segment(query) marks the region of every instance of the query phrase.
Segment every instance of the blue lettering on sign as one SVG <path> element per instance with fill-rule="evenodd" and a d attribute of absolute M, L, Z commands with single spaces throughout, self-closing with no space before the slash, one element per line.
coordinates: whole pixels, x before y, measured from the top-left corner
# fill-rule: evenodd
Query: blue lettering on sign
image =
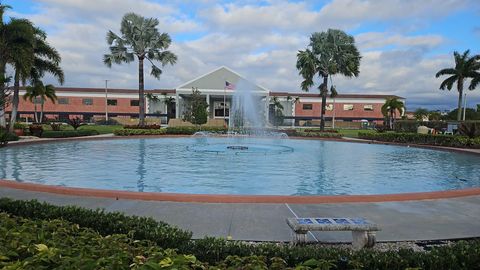
<path fill-rule="evenodd" d="M 300 224 L 313 224 L 313 221 L 311 219 L 305 218 L 301 218 L 297 219 L 297 222 Z"/>
<path fill-rule="evenodd" d="M 325 218 L 316 218 L 318 219 L 314 219 L 320 224 L 330 224 L 332 223 L 329 219 Z"/>

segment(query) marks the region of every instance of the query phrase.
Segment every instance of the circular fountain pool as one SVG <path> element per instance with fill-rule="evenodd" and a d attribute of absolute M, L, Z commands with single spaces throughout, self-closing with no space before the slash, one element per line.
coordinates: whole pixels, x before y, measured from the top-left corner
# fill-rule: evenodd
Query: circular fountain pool
<path fill-rule="evenodd" d="M 409 147 L 313 140 L 242 138 L 191 138 L 128 139 L 49 143 L 0 149 L 0 178 L 26 182 L 73 187 L 135 191 L 187 193 L 196 194 L 293 195 L 383 194 L 461 189 L 480 186 L 480 157 L 466 154 Z"/>

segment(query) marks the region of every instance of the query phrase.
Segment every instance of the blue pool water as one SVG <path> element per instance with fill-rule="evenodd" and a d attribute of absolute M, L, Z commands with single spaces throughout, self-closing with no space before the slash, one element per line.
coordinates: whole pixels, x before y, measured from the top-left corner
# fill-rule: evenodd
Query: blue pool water
<path fill-rule="evenodd" d="M 460 189 L 480 186 L 480 157 L 472 155 L 408 147 L 312 140 L 232 138 L 191 138 L 130 139 L 64 142 L 5 148 L 0 149 L 0 178 L 20 181 L 63 186 L 148 192 L 168 192 L 202 194 L 265 194 L 290 195 L 382 194 Z"/>

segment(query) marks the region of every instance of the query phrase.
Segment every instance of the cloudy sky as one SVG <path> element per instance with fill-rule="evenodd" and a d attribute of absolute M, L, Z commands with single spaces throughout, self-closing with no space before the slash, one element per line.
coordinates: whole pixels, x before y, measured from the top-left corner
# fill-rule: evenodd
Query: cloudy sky
<path fill-rule="evenodd" d="M 173 88 L 219 66 L 225 65 L 235 70 L 249 79 L 274 91 L 298 92 L 301 80 L 295 67 L 297 51 L 305 48 L 308 43 L 310 34 L 332 28 L 341 29 L 354 36 L 362 55 L 359 78 L 348 79 L 337 76 L 332 79 L 340 93 L 364 93 L 395 94 L 407 98 L 407 108 L 427 107 L 433 109 L 448 109 L 456 107 L 457 91 L 438 91 L 441 80 L 434 76 L 439 69 L 453 66 L 453 51 L 471 50 L 473 54 L 480 54 L 480 0 L 376 0 L 258 1 L 227 1 L 205 0 L 198 1 L 118 0 L 4 0 L 3 3 L 13 7 L 6 16 L 28 18 L 47 32 L 49 42 L 59 50 L 63 58 L 62 66 L 66 73 L 65 87 L 103 87 L 105 78 L 110 80 L 109 87 L 134 88 L 138 85 L 137 67 L 135 63 L 108 68 L 102 62 L 103 54 L 109 52 L 105 37 L 108 30 L 119 31 L 121 18 L 127 12 L 135 12 L 144 16 L 158 18 L 160 31 L 169 33 L 173 40 L 170 50 L 179 56 L 175 66 L 165 68 L 160 81 L 146 76 L 146 89 Z M 480 103 L 480 88 L 468 93 L 468 107 Z"/>

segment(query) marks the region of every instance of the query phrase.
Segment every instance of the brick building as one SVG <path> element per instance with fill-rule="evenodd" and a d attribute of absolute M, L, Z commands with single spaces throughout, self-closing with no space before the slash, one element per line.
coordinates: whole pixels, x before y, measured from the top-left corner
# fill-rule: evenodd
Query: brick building
<path fill-rule="evenodd" d="M 183 84 L 173 89 L 165 89 L 145 90 L 150 98 L 146 98 L 146 107 L 147 117 L 181 118 L 184 112 L 193 88 L 197 88 L 205 98 L 209 108 L 209 115 L 211 119 L 224 119 L 228 121 L 230 105 L 235 92 L 247 87 L 254 97 L 259 115 L 263 115 L 266 121 L 272 118 L 275 109 L 272 100 L 274 98 L 283 105 L 284 125 L 303 125 L 307 123 L 316 125 L 320 117 L 321 103 L 321 98 L 318 93 L 286 92 L 276 92 L 252 83 L 234 71 L 226 67 L 220 67 L 204 75 Z M 48 100 L 44 104 L 45 117 L 60 120 L 78 116 L 87 120 L 93 117 L 104 117 L 107 111 L 109 116 L 138 117 L 138 92 L 134 89 L 111 89 L 97 88 L 73 88 L 57 87 L 56 92 L 58 99 L 55 104 Z M 387 98 L 397 98 L 404 102 L 404 98 L 391 95 L 341 94 L 334 98 L 327 98 L 326 120 L 353 122 L 380 122 L 384 120 L 380 109 Z M 20 97 L 19 112 L 20 118 L 33 117 L 35 104 Z M 6 108 L 7 115 L 11 112 L 11 107 Z M 26 91 L 20 90 L 20 96 L 24 95 Z M 40 100 L 36 100 L 39 111 L 40 105 Z"/>

